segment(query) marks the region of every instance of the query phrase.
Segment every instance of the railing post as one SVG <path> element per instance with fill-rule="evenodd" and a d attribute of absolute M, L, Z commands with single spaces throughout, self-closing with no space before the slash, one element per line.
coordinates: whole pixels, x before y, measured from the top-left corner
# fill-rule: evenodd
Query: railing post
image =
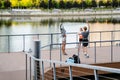
<path fill-rule="evenodd" d="M 96 42 L 94 42 L 94 58 L 95 58 L 94 62 L 96 63 Z"/>
<path fill-rule="evenodd" d="M 78 34 L 76 34 L 76 42 L 78 42 Z M 77 44 L 76 48 L 78 46 Z"/>
<path fill-rule="evenodd" d="M 56 80 L 56 74 L 55 63 L 53 63 L 53 70 L 54 80 Z"/>
<path fill-rule="evenodd" d="M 53 46 L 53 34 L 51 34 L 51 38 L 50 49 L 50 61 L 51 59 L 51 53 Z M 50 66 L 51 68 L 51 64 L 50 62 Z"/>
<path fill-rule="evenodd" d="M 111 40 L 115 39 L 114 38 L 113 35 L 113 31 L 111 31 Z"/>
<path fill-rule="evenodd" d="M 97 70 L 94 70 L 94 74 L 95 80 L 99 80 L 97 72 Z"/>
<path fill-rule="evenodd" d="M 100 48 L 101 46 L 101 31 L 100 33 Z"/>
<path fill-rule="evenodd" d="M 44 80 L 44 62 L 42 60 L 42 80 Z"/>
<path fill-rule="evenodd" d="M 52 44 L 50 44 L 50 61 L 51 59 L 52 54 L 51 56 L 52 49 Z M 51 68 L 51 64 L 50 62 L 50 66 Z"/>
<path fill-rule="evenodd" d="M 53 44 L 52 46 L 53 42 L 53 34 L 51 34 L 51 48 L 53 48 Z"/>
<path fill-rule="evenodd" d="M 113 60 L 113 41 L 111 41 L 111 63 Z"/>
<path fill-rule="evenodd" d="M 26 65 L 26 80 L 27 80 L 27 54 L 25 55 L 26 59 L 25 57 L 26 61 L 25 63 Z"/>
<path fill-rule="evenodd" d="M 60 44 L 60 61 L 62 61 L 62 57 L 61 46 L 61 42 Z M 60 65 L 61 67 L 61 64 Z"/>
<path fill-rule="evenodd" d="M 37 34 L 37 38 L 39 41 L 39 34 Z"/>
<path fill-rule="evenodd" d="M 32 71 L 31 64 L 31 57 L 29 58 L 30 62 L 30 80 L 32 80 L 31 69 Z"/>
<path fill-rule="evenodd" d="M 60 61 L 62 61 L 62 56 L 61 47 L 61 43 L 60 45 Z"/>
<path fill-rule="evenodd" d="M 25 35 L 23 35 L 23 53 L 25 50 Z"/>
<path fill-rule="evenodd" d="M 40 50 L 40 44 L 41 46 L 40 41 L 36 41 L 38 40 L 34 41 L 34 54 L 35 58 L 40 59 L 41 59 Z M 40 65 L 39 61 L 35 61 L 34 68 L 34 80 L 40 80 Z"/>
<path fill-rule="evenodd" d="M 10 53 L 10 36 L 8 34 L 8 53 Z"/>
<path fill-rule="evenodd" d="M 70 80 L 73 80 L 72 75 L 72 66 L 69 66 L 69 72 Z"/>

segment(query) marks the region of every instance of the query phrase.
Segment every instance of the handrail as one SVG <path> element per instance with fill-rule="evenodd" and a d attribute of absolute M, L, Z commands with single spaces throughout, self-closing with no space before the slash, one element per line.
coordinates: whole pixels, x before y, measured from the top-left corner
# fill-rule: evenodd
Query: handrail
<path fill-rule="evenodd" d="M 103 41 L 90 41 L 86 43 L 95 43 L 108 42 L 116 42 L 120 41 L 120 40 L 107 40 Z M 41 47 L 40 49 L 47 47 L 51 45 L 61 45 L 63 43 L 55 43 L 47 45 Z M 79 44 L 79 42 L 71 42 L 69 43 L 65 43 L 68 44 Z M 82 42 L 85 43 L 87 42 Z"/>
<path fill-rule="evenodd" d="M 19 51 L 23 51 L 24 52 L 26 50 L 26 47 L 28 48 L 28 46 L 27 46 L 28 44 L 26 44 L 26 40 L 28 40 L 26 39 L 27 38 L 27 36 L 33 37 L 32 36 L 37 36 L 37 39 L 40 39 L 40 37 L 41 35 L 44 36 L 44 35 L 48 35 L 50 39 L 50 42 L 48 43 L 48 45 L 56 44 L 53 39 L 54 39 L 54 35 L 60 35 L 61 33 L 50 33 L 50 34 L 47 34 L 45 33 L 45 34 L 17 34 L 17 35 L 0 35 L 0 37 L 6 37 L 6 39 L 9 39 L 7 40 L 7 44 L 8 44 L 8 49 L 6 50 L 9 53 L 11 52 L 11 48 L 12 46 L 11 46 L 11 39 L 10 39 L 11 37 L 16 36 L 18 37 L 21 36 L 20 40 L 22 41 L 21 49 Z M 101 36 L 102 35 L 101 33 L 103 32 L 111 32 L 110 40 L 112 40 L 113 39 L 113 34 L 114 34 L 114 32 L 120 32 L 120 30 L 115 30 L 115 31 L 93 31 L 89 33 L 93 33 L 94 34 L 94 33 L 99 33 L 100 35 L 99 36 L 100 38 L 99 41 L 97 41 L 97 43 L 100 42 L 100 47 L 101 47 L 101 42 L 102 42 L 102 36 Z M 76 37 L 76 43 L 78 40 L 77 32 L 70 32 L 66 34 L 75 34 Z M 47 47 L 47 45 L 45 45 L 42 48 L 44 48 Z M 67 43 L 67 44 L 73 44 L 73 43 Z M 94 42 L 90 42 L 90 43 L 94 43 Z M 89 38 L 90 39 L 90 37 Z M 61 44 L 61 43 L 59 42 Z M 95 42 L 96 43 L 96 42 Z M 77 43 L 78 44 L 78 43 Z M 90 47 L 90 46 L 89 47 Z"/>
<path fill-rule="evenodd" d="M 94 43 L 94 47 L 93 47 L 94 49 L 93 50 L 94 50 L 94 63 L 96 63 L 97 60 L 96 55 L 97 54 L 96 48 L 97 48 L 96 45 L 97 43 L 105 43 L 105 42 L 109 42 L 110 43 L 110 46 L 109 47 L 110 47 L 110 53 L 109 54 L 112 56 L 110 58 L 112 63 L 113 62 L 113 54 L 114 52 L 113 52 L 113 42 L 120 42 L 120 40 L 106 40 L 106 41 L 89 41 L 89 42 L 87 42 L 87 43 Z M 54 45 L 62 45 L 62 43 L 53 43 L 54 44 L 47 45 L 43 47 L 40 47 L 40 50 L 46 47 L 50 47 L 50 50 L 49 49 L 50 52 L 49 55 L 50 55 L 50 61 L 52 58 L 51 57 L 52 56 L 52 46 L 54 46 Z M 79 42 L 71 42 L 71 43 L 65 43 L 69 45 L 69 44 L 79 44 Z M 62 61 L 62 55 L 61 55 L 61 47 L 60 47 L 60 52 L 59 53 L 60 53 L 60 61 Z M 79 52 L 77 52 L 78 53 L 78 57 L 80 55 Z M 83 42 L 86 43 L 86 42 Z M 51 45 L 53 45 L 51 46 Z M 50 65 L 51 66 L 51 65 Z"/>
<path fill-rule="evenodd" d="M 94 43 L 107 42 L 115 42 L 120 41 L 120 40 L 106 40 L 104 41 L 95 41 L 83 42 L 81 43 Z M 69 43 L 65 43 L 68 44 L 79 44 L 79 42 L 71 42 Z M 63 43 L 61 43 L 54 43 L 51 45 L 59 45 Z"/>
<path fill-rule="evenodd" d="M 62 33 L 45 33 L 43 34 L 22 34 L 10 35 L 0 35 L 1 36 L 22 36 L 29 35 L 27 36 L 32 35 L 49 35 L 54 34 L 52 35 L 60 34 Z M 90 33 L 95 33 L 108 32 L 120 32 L 120 30 L 111 31 L 113 30 L 109 31 L 90 31 Z M 66 34 L 76 34 L 78 32 L 69 32 Z"/>
<path fill-rule="evenodd" d="M 112 68 L 104 67 L 91 65 L 89 64 L 76 64 L 72 63 L 74 64 L 68 63 L 57 61 L 50 60 L 42 59 L 38 59 L 33 56 L 29 53 L 25 52 L 25 54 L 26 54 L 30 57 L 36 61 L 38 61 L 43 62 L 41 61 L 46 62 L 52 63 L 55 64 L 53 63 L 58 64 L 70 66 L 79 67 L 90 69 L 104 71 L 109 72 L 116 73 L 120 74 L 120 69 Z"/>
<path fill-rule="evenodd" d="M 69 68 L 69 72 L 65 74 L 69 74 L 69 76 L 70 80 L 74 80 L 72 78 L 75 76 L 71 74 L 74 73 L 72 69 L 72 67 L 75 67 L 88 69 L 92 70 L 94 73 L 95 74 L 91 74 L 95 76 L 95 80 L 99 80 L 99 75 L 97 71 L 103 71 L 111 73 L 115 73 L 120 74 L 120 69 L 118 68 L 113 68 L 107 67 L 97 66 L 89 64 L 82 64 L 68 63 L 64 62 L 60 60 L 61 61 L 51 60 L 51 56 L 50 57 L 50 59 L 41 59 L 41 47 L 37 45 L 40 45 L 40 41 L 38 40 L 39 41 L 35 41 L 35 46 L 34 55 L 31 54 L 32 51 L 30 50 L 27 52 L 25 52 L 26 56 L 26 78 L 27 76 L 27 59 L 28 61 L 27 57 L 29 56 L 31 62 L 32 60 L 34 64 L 32 66 L 31 64 L 29 65 L 34 67 L 34 75 L 33 75 L 35 80 L 38 80 L 40 77 L 41 75 L 42 80 L 44 80 L 45 76 L 44 73 L 45 75 L 44 69 L 49 68 L 52 70 L 52 73 L 50 73 L 51 77 L 53 74 L 53 77 L 50 78 L 53 78 L 54 77 L 54 80 L 56 80 L 57 77 L 56 72 L 57 72 L 56 69 L 56 65 L 60 65 L 60 67 L 67 67 Z M 47 61 L 47 63 L 51 63 L 45 67 Z M 32 72 L 31 70 L 33 69 L 31 67 L 30 69 L 30 73 L 31 71 Z M 112 40 L 115 41 L 120 41 L 120 40 Z M 51 55 L 51 48 L 50 50 L 50 55 Z M 50 48 L 51 46 L 52 45 L 54 44 L 50 44 Z M 31 77 L 31 73 L 30 74 L 30 78 Z M 61 78 L 63 76 L 62 74 Z M 111 41 L 110 39 L 109 42 Z M 102 41 L 105 42 L 107 41 Z M 95 60 L 96 62 L 96 59 Z"/>

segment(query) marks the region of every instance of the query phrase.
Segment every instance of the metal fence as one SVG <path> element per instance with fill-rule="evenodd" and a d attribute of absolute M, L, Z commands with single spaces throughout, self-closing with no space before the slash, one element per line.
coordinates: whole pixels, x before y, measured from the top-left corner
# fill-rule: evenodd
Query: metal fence
<path fill-rule="evenodd" d="M 87 64 L 78 64 L 70 63 L 66 63 L 62 61 L 51 60 L 47 59 L 39 59 L 41 58 L 40 55 L 41 52 L 39 48 L 40 48 L 40 44 L 39 41 L 35 41 L 35 45 L 34 45 L 35 47 L 34 56 L 31 54 L 30 55 L 31 51 L 30 49 L 28 52 L 26 52 L 25 56 L 26 54 L 26 80 L 48 80 L 46 79 L 50 80 L 55 79 L 53 80 L 58 80 L 58 78 L 64 78 L 68 80 L 75 80 L 72 78 L 77 77 L 80 79 L 85 80 L 100 80 L 100 77 L 103 77 L 105 79 L 115 80 L 119 80 L 118 78 L 114 78 L 112 75 L 111 77 L 99 74 L 98 72 L 100 71 L 112 73 L 115 73 L 119 75 L 120 73 L 120 69 L 115 68 L 103 67 L 99 66 L 95 66 Z M 92 72 L 93 73 L 89 72 L 89 69 L 86 73 L 86 71 L 75 70 L 74 67 L 79 68 L 90 69 Z M 94 78 L 93 79 L 77 75 L 79 74 L 90 75 L 94 75 Z M 62 68 L 67 67 L 65 71 L 63 68 L 63 71 L 59 71 L 58 68 L 61 68 L 64 67 Z M 50 63 L 52 65 L 46 68 L 44 67 L 48 64 Z M 49 70 L 52 70 L 47 74 L 45 73 Z M 113 42 L 112 40 L 111 42 Z M 29 69 L 28 68 L 29 65 Z M 28 59 L 29 57 L 29 60 Z M 28 63 L 29 61 L 29 64 Z M 75 74 L 76 73 L 78 74 Z M 61 75 L 62 74 L 64 75 Z"/>
<path fill-rule="evenodd" d="M 32 43 L 33 40 L 34 42 L 34 38 L 38 40 L 41 40 L 42 46 L 47 46 L 45 45 L 51 44 L 60 43 L 58 39 L 60 39 L 60 33 L 53 33 L 49 34 L 26 34 L 10 35 L 0 35 L 0 46 L 2 46 L 0 52 L 9 52 L 7 53 L 14 52 L 21 52 L 21 51 L 23 52 L 27 50 L 33 46 L 31 43 Z M 90 32 L 90 35 L 89 40 L 91 41 L 100 41 L 100 43 L 96 45 L 99 46 L 106 46 L 103 44 L 101 44 L 101 41 L 110 40 L 120 40 L 120 38 L 115 35 L 119 35 L 120 34 L 120 30 L 115 30 L 117 31 L 98 31 Z M 71 36 L 71 35 L 75 37 L 74 39 L 77 39 L 73 42 L 78 42 L 78 36 L 76 32 L 72 32 L 74 33 L 67 33 L 67 36 Z M 94 38 L 94 34 L 96 35 L 94 39 L 95 40 L 92 40 L 92 35 Z M 118 43 L 113 44 L 115 45 L 120 45 L 119 41 Z M 90 47 L 94 47 L 91 43 L 89 46 Z M 104 35 L 108 35 L 106 39 L 105 39 Z"/>

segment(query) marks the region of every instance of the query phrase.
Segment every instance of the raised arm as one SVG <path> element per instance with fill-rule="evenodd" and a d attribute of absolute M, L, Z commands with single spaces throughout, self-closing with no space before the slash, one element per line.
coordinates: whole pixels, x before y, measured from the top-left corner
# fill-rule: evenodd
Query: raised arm
<path fill-rule="evenodd" d="M 88 30 L 90 30 L 90 26 L 88 21 L 86 19 L 86 22 L 88 26 Z"/>

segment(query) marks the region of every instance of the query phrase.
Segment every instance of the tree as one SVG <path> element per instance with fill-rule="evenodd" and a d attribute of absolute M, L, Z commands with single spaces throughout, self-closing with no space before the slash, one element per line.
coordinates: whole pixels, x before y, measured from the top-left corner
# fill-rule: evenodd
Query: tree
<path fill-rule="evenodd" d="M 44 8 L 48 8 L 47 2 L 46 4 L 44 0 L 42 0 L 40 3 L 40 7 Z"/>
<path fill-rule="evenodd" d="M 48 0 L 49 9 L 53 8 L 52 7 L 52 0 Z"/>
<path fill-rule="evenodd" d="M 118 5 L 118 4 L 117 0 L 113 0 L 112 3 L 113 4 L 112 7 L 117 7 Z"/>
<path fill-rule="evenodd" d="M 78 8 L 79 7 L 79 3 L 76 1 L 73 2 L 73 7 Z"/>
<path fill-rule="evenodd" d="M 0 9 L 2 6 L 2 2 L 0 0 Z"/>
<path fill-rule="evenodd" d="M 104 2 L 101 0 L 99 2 L 99 6 L 104 6 Z"/>
<path fill-rule="evenodd" d="M 82 8 L 86 8 L 87 6 L 86 2 L 82 0 L 81 4 L 82 6 Z"/>
<path fill-rule="evenodd" d="M 52 0 L 52 6 L 51 4 L 52 8 L 59 8 L 59 6 L 56 0 Z"/>
<path fill-rule="evenodd" d="M 59 4 L 59 8 L 63 8 L 63 10 L 66 6 L 64 1 L 62 0 L 60 0 Z"/>
<path fill-rule="evenodd" d="M 92 3 L 91 7 L 97 7 L 97 4 L 95 0 L 91 0 L 93 1 L 90 3 Z"/>
<path fill-rule="evenodd" d="M 112 3 L 111 2 L 110 0 L 107 0 L 106 5 L 105 3 L 106 7 L 110 7 Z"/>
<path fill-rule="evenodd" d="M 11 2 L 8 0 L 6 0 L 4 3 L 4 8 L 10 8 L 11 6 Z"/>
<path fill-rule="evenodd" d="M 66 6 L 66 8 L 72 8 L 72 1 L 67 1 Z"/>

